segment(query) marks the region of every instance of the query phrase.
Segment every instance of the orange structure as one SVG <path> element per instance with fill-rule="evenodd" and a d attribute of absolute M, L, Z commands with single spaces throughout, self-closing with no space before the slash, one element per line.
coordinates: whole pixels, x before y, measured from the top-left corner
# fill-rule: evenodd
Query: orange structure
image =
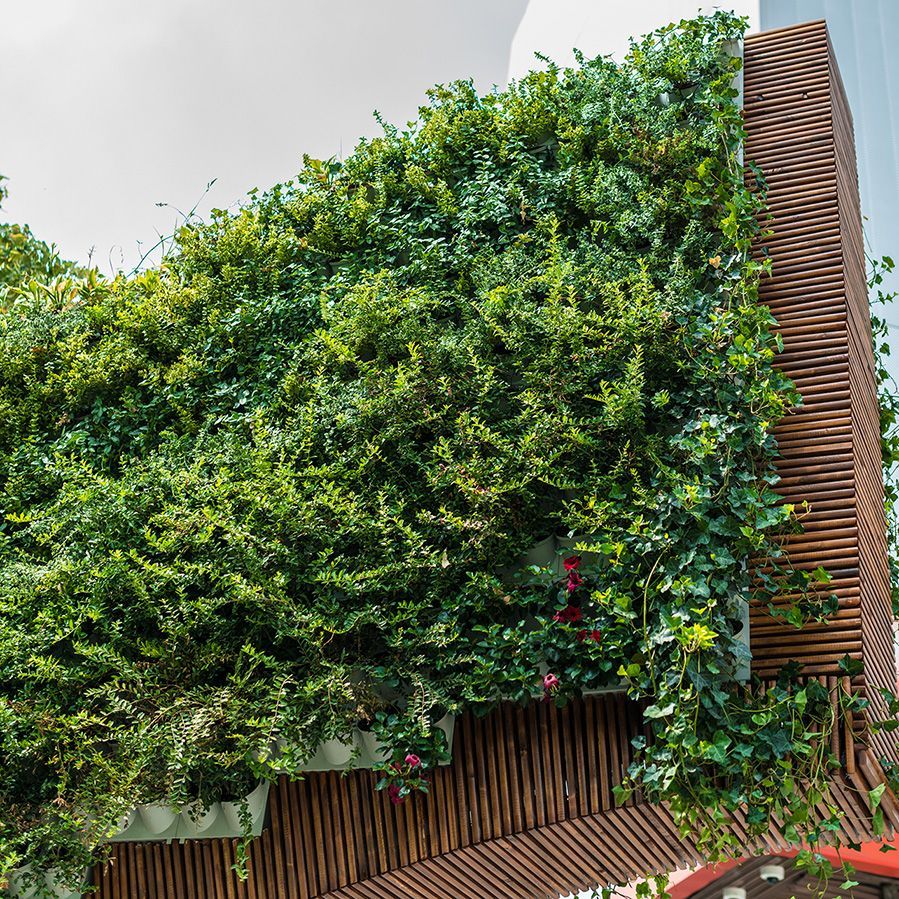
<path fill-rule="evenodd" d="M 701 868 L 677 883 L 670 890 L 671 899 L 719 899 L 724 889 L 737 886 L 745 890 L 747 899 L 787 899 L 820 890 L 823 885 L 794 863 L 796 852 L 782 852 L 775 855 L 765 856 Z M 861 899 L 887 899 L 899 890 L 899 861 L 895 845 L 871 842 L 863 844 L 857 849 L 824 850 L 820 852 L 831 864 L 835 872 L 826 887 L 827 895 L 837 895 L 846 876 L 842 868 L 843 863 L 852 864 L 854 871 L 850 878 L 859 884 L 851 889 L 852 895 Z M 765 868 L 772 865 L 783 868 L 783 880 L 762 877 Z"/>
<path fill-rule="evenodd" d="M 115 845 L 110 861 L 94 873 L 101 899 L 376 899 L 537 898 L 601 883 L 623 883 L 648 872 L 702 864 L 694 845 L 675 831 L 667 810 L 636 801 L 617 806 L 612 793 L 632 757 L 631 739 L 645 730 L 640 711 L 620 693 L 584 698 L 560 711 L 550 704 L 504 705 L 482 720 L 465 715 L 457 724 L 452 765 L 433 771 L 432 793 L 395 808 L 375 788 L 371 771 L 309 773 L 296 783 L 284 779 L 271 790 L 269 825 L 251 846 L 250 879 L 241 883 L 233 872 L 235 842 L 220 840 Z M 745 45 L 746 159 L 761 165 L 769 184 L 772 237 L 764 242 L 774 264 L 774 276 L 763 283 L 762 299 L 777 316 L 785 347 L 780 363 L 803 394 L 804 404 L 779 424 L 781 491 L 793 502 L 809 501 L 804 533 L 791 538 L 787 548 L 796 567 L 826 567 L 840 606 L 831 624 L 799 630 L 774 622 L 762 607 L 750 611 L 754 673 L 764 682 L 794 659 L 829 688 L 838 711 L 840 690 L 866 695 L 875 717 L 883 711 L 876 687 L 895 685 L 878 420 L 851 117 L 823 21 L 749 37 Z M 831 783 L 832 798 L 844 813 L 842 838 L 858 842 L 873 837 L 867 792 L 884 781 L 878 759 L 897 755 L 888 736 L 871 736 L 862 715 L 837 727 L 832 744 L 843 765 Z M 749 853 L 775 855 L 786 849 L 775 835 L 750 840 L 737 819 L 732 824 Z M 899 827 L 899 803 L 887 789 L 881 802 L 888 831 Z M 838 662 L 847 654 L 863 662 L 864 677 L 843 678 Z"/>

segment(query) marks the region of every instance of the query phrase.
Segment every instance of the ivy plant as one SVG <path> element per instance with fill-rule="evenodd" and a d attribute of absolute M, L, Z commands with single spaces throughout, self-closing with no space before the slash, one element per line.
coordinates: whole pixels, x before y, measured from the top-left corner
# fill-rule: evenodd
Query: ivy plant
<path fill-rule="evenodd" d="M 796 511 L 776 494 L 774 425 L 800 398 L 775 364 L 780 341 L 756 288 L 767 267 L 749 253 L 765 203 L 764 174 L 747 187 L 738 153 L 743 133 L 735 86 L 744 21 L 722 12 L 662 29 L 635 43 L 622 63 L 599 57 L 563 70 L 553 65 L 482 97 L 466 80 L 434 88 L 417 121 L 362 142 L 345 161 L 307 159 L 297 179 L 251 197 L 241 209 L 185 224 L 162 264 L 131 276 L 12 279 L 0 303 L 0 858 L 8 871 L 27 863 L 77 880 L 125 812 L 143 802 L 212 802 L 310 756 L 322 742 L 370 725 L 387 746 L 381 784 L 398 803 L 427 786 L 428 772 L 448 750 L 436 720 L 464 709 L 485 712 L 502 699 L 568 701 L 585 690 L 621 685 L 644 704 L 652 733 L 623 787 L 669 805 L 711 858 L 728 849 L 725 821 L 739 807 L 754 834 L 777 825 L 792 839 L 812 839 L 831 822 L 812 822 L 807 812 L 823 793 L 834 714 L 824 689 L 786 670 L 779 685 L 762 693 L 736 679 L 746 653 L 740 607 L 753 595 L 796 624 L 830 611 L 826 572 L 793 572 L 781 548 L 783 535 L 797 528 Z M 527 553 L 550 537 L 563 547 L 558 565 L 527 565 Z"/>

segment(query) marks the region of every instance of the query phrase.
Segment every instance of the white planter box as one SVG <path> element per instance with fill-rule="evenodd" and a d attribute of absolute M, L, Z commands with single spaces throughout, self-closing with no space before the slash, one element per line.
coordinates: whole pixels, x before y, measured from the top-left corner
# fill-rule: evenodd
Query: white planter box
<path fill-rule="evenodd" d="M 444 732 L 446 739 L 447 751 L 451 756 L 453 743 L 455 726 L 455 715 L 446 714 L 441 720 L 437 722 L 436 727 L 440 728 Z M 446 766 L 450 764 L 450 760 L 440 763 L 440 766 Z"/>
<path fill-rule="evenodd" d="M 12 873 L 6 893 L 13 899 L 36 899 L 42 895 L 36 887 L 23 883 L 24 876 L 31 871 L 31 865 L 26 865 Z M 44 877 L 44 886 L 55 899 L 80 899 L 82 893 L 80 889 L 72 889 L 58 884 L 55 874 L 51 871 Z"/>
<path fill-rule="evenodd" d="M 254 835 L 258 835 L 256 831 L 256 822 L 259 822 L 259 833 L 265 815 L 269 786 L 268 781 L 262 781 L 246 798 L 247 807 L 254 826 Z M 241 833 L 240 809 L 241 803 L 230 801 L 220 803 L 223 816 L 228 825 L 237 834 Z"/>
<path fill-rule="evenodd" d="M 215 802 L 206 810 L 193 806 L 179 812 L 159 804 L 143 805 L 124 819 L 122 828 L 109 839 L 114 842 L 224 838 L 237 838 L 243 835 L 239 814 L 240 802 Z M 251 820 L 251 834 L 259 837 L 263 828 L 270 784 L 263 780 L 246 798 Z"/>
<path fill-rule="evenodd" d="M 386 756 L 384 744 L 379 741 L 371 731 L 359 731 L 361 737 L 363 749 L 363 753 L 366 758 L 371 759 L 378 763 L 385 760 Z"/>
<path fill-rule="evenodd" d="M 140 806 L 137 811 L 141 826 L 148 833 L 156 837 L 166 834 L 175 824 L 179 814 L 165 805 L 155 803 Z M 132 821 L 131 827 L 136 823 Z"/>
<path fill-rule="evenodd" d="M 185 807 L 178 816 L 178 828 L 177 835 L 190 838 L 200 838 L 205 836 L 217 817 L 222 814 L 221 802 L 212 803 L 207 809 L 201 803 L 197 802 Z"/>
<path fill-rule="evenodd" d="M 377 740 L 373 733 L 356 728 L 353 732 L 350 742 L 335 740 L 327 741 L 319 746 L 313 755 L 290 772 L 284 766 L 277 769 L 290 774 L 301 771 L 318 771 L 360 769 L 371 769 L 384 762 L 387 756 L 384 745 Z M 435 726 L 444 732 L 448 749 L 451 755 L 455 723 L 455 716 L 447 713 Z M 275 756 L 285 751 L 288 746 L 283 740 L 279 740 L 275 750 Z M 440 765 L 449 765 L 448 760 Z"/>

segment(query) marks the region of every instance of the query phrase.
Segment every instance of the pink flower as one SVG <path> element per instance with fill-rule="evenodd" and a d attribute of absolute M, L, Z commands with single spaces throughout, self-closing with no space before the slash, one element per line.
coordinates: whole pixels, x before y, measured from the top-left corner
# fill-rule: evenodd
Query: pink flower
<path fill-rule="evenodd" d="M 387 788 L 388 796 L 392 804 L 399 805 L 405 801 L 405 797 L 401 795 L 401 788 L 395 784 L 390 784 Z"/>
<path fill-rule="evenodd" d="M 413 753 L 409 753 L 405 758 L 405 763 L 412 768 L 418 768 L 421 764 L 420 757 Z"/>
<path fill-rule="evenodd" d="M 582 559 L 578 556 L 572 556 L 564 560 L 564 565 L 565 571 L 569 572 L 575 570 L 579 568 Z"/>
<path fill-rule="evenodd" d="M 543 689 L 548 693 L 558 688 L 560 682 L 557 676 L 552 673 L 547 673 L 543 679 Z"/>

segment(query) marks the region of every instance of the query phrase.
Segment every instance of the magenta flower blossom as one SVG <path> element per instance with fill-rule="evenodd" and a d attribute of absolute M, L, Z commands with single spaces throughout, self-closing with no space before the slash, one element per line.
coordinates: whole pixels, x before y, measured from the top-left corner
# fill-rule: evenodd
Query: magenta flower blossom
<path fill-rule="evenodd" d="M 421 764 L 420 757 L 413 753 L 409 753 L 405 758 L 405 763 L 412 768 L 418 768 Z"/>

